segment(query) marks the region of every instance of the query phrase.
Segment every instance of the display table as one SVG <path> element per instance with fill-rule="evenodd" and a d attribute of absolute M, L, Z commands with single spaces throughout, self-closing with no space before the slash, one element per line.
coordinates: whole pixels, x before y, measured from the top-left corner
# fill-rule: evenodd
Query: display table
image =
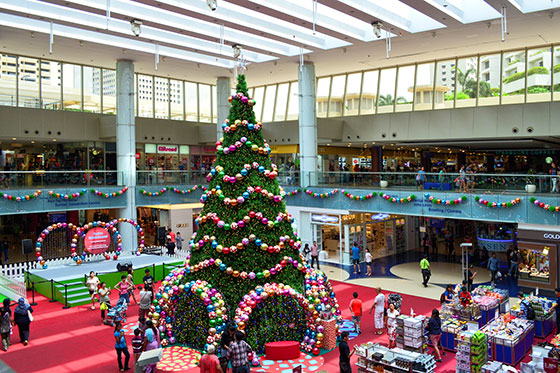
<path fill-rule="evenodd" d="M 266 359 L 271 360 L 288 360 L 295 359 L 299 358 L 300 354 L 300 349 L 299 342 L 295 341 L 280 341 L 278 342 L 270 342 L 265 344 L 265 351 Z"/>
<path fill-rule="evenodd" d="M 530 321 L 516 319 L 507 324 L 501 319 L 492 321 L 481 330 L 488 335 L 491 347 L 490 354 L 493 360 L 515 366 L 520 362 L 531 348 L 534 342 L 534 338 L 535 332 L 534 323 Z"/>
<path fill-rule="evenodd" d="M 545 338 L 552 333 L 556 325 L 556 321 L 555 320 L 556 316 L 555 311 L 552 313 L 547 317 L 543 320 L 535 320 L 535 336 L 539 338 Z"/>
<path fill-rule="evenodd" d="M 435 357 L 428 354 L 415 352 L 398 348 L 388 349 L 387 347 L 369 342 L 360 346 L 356 350 L 356 355 L 358 358 L 356 365 L 358 373 L 365 373 L 389 371 L 392 372 L 420 372 L 431 373 L 435 371 L 436 366 Z"/>

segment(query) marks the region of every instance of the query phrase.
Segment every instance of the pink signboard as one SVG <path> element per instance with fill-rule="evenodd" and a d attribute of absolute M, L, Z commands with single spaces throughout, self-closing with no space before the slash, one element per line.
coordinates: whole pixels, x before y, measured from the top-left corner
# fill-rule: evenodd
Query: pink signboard
<path fill-rule="evenodd" d="M 94 254 L 98 254 L 105 253 L 109 247 L 111 241 L 111 237 L 109 232 L 103 228 L 97 227 L 89 230 L 86 235 L 84 239 L 84 244 L 85 248 L 89 253 Z"/>

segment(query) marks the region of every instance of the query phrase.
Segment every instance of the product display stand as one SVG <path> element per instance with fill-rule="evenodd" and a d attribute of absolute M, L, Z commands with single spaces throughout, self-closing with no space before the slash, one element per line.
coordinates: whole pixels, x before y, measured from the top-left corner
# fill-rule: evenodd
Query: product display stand
<path fill-rule="evenodd" d="M 458 334 L 456 361 L 457 359 L 456 371 L 460 373 L 471 373 L 481 372 L 483 367 L 488 360 L 488 342 L 486 334 L 479 331 L 473 332 L 469 331 L 465 331 Z"/>
<path fill-rule="evenodd" d="M 425 330 L 426 316 L 419 316 L 413 317 L 405 315 L 399 315 L 397 318 L 397 334 L 396 343 L 397 347 L 420 353 L 425 352 L 426 346 Z"/>
<path fill-rule="evenodd" d="M 356 364 L 358 373 L 383 372 L 387 371 L 392 372 L 427 373 L 431 373 L 435 371 L 436 365 L 434 356 L 402 349 L 398 348 L 390 349 L 379 344 L 369 342 L 357 348 L 356 353 L 358 360 Z"/>

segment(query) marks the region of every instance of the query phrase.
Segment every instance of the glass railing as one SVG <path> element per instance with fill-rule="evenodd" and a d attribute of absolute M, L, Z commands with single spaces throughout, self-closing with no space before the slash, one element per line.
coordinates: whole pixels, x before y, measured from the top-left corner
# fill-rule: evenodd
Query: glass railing
<path fill-rule="evenodd" d="M 206 184 L 207 182 L 206 177 L 207 173 L 199 170 L 194 171 L 168 170 L 159 169 L 157 170 L 137 170 L 137 185 L 168 185 L 173 184 L 177 185 L 188 184 Z"/>
<path fill-rule="evenodd" d="M 85 186 L 110 186 L 119 185 L 119 177 L 121 173 L 117 171 L 91 171 L 87 170 L 75 171 L 44 171 L 39 170 L 35 171 L 0 171 L 0 189 L 16 189 L 35 188 L 52 187 Z"/>

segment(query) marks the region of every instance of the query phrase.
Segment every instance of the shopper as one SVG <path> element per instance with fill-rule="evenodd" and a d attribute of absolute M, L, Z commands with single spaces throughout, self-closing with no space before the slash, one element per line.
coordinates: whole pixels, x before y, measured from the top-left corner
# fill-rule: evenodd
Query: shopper
<path fill-rule="evenodd" d="M 226 356 L 232 342 L 233 342 L 234 338 L 234 334 L 237 330 L 235 326 L 231 325 L 230 325 L 227 330 L 227 331 L 223 333 L 221 338 L 220 341 L 221 352 L 221 356 Z"/>
<path fill-rule="evenodd" d="M 319 259 L 318 250 L 318 246 L 316 241 L 313 241 L 313 243 L 311 247 L 311 267 L 314 268 L 314 265 L 315 261 L 317 265 L 317 269 L 320 270 L 318 257 Z"/>
<path fill-rule="evenodd" d="M 117 353 L 117 358 L 120 371 L 125 371 L 130 370 L 129 363 L 130 358 L 130 354 L 127 347 L 126 342 L 125 334 L 122 328 L 122 324 L 120 321 L 116 323 L 114 331 L 115 344 L 115 348 Z M 124 365 L 123 367 L 122 356 L 124 353 L 125 359 Z"/>
<path fill-rule="evenodd" d="M 222 373 L 223 371 L 220 365 L 220 362 L 218 358 L 215 354 L 216 350 L 214 345 L 210 344 L 207 348 L 207 354 L 203 354 L 199 361 L 200 371 L 202 373 L 218 373 L 216 372 Z"/>
<path fill-rule="evenodd" d="M 354 324 L 355 330 L 359 335 L 361 332 L 361 327 L 360 323 L 362 314 L 362 302 L 358 297 L 358 293 L 354 291 L 353 295 L 353 299 L 351 301 L 349 306 L 352 317 L 352 321 Z"/>
<path fill-rule="evenodd" d="M 511 255 L 513 251 L 513 247 L 511 244 L 506 252 L 507 268 L 508 273 L 511 266 Z"/>
<path fill-rule="evenodd" d="M 510 266 L 508 272 L 509 276 L 513 279 L 517 278 L 518 276 L 518 262 L 519 260 L 518 249 L 514 247 L 510 255 Z"/>
<path fill-rule="evenodd" d="M 428 332 L 429 337 L 432 344 L 437 357 L 436 362 L 442 362 L 441 356 L 442 356 L 439 348 L 440 344 L 442 330 L 441 332 L 441 320 L 439 316 L 439 312 L 437 309 L 433 309 L 432 312 L 431 317 L 428 322 L 426 329 Z"/>
<path fill-rule="evenodd" d="M 148 285 L 149 290 L 152 292 L 152 296 L 151 299 L 153 302 L 154 294 L 154 279 L 150 273 L 150 271 L 151 270 L 147 269 L 145 271 L 145 276 L 143 277 L 143 281 L 144 285 Z"/>
<path fill-rule="evenodd" d="M 143 351 L 148 351 L 156 349 L 160 347 L 160 337 L 158 329 L 154 326 L 152 320 L 146 320 L 146 328 L 144 338 L 144 342 Z M 144 372 L 151 373 L 155 372 L 156 368 L 156 363 L 146 366 Z"/>
<path fill-rule="evenodd" d="M 349 335 L 348 331 L 341 332 L 341 341 L 339 345 L 339 354 L 340 352 L 339 361 L 339 365 L 340 373 L 351 373 L 352 369 L 350 363 L 350 359 L 356 349 L 355 345 L 351 351 L 348 345 Z"/>
<path fill-rule="evenodd" d="M 132 298 L 133 299 L 135 304 L 138 304 L 138 302 L 135 297 L 135 286 L 134 282 L 133 269 L 131 268 L 129 268 L 127 277 L 128 287 L 129 300 L 131 296 Z"/>
<path fill-rule="evenodd" d="M 369 312 L 371 314 L 374 309 L 374 321 L 376 334 L 381 335 L 383 330 L 384 322 L 385 301 L 385 297 L 380 287 L 376 287 L 377 295 L 374 300 L 374 302 Z"/>
<path fill-rule="evenodd" d="M 167 253 L 170 255 L 174 255 L 175 251 L 175 244 L 170 235 L 169 236 L 168 234 L 166 243 Z"/>
<path fill-rule="evenodd" d="M 11 344 L 10 339 L 10 335 L 12 331 L 12 313 L 10 307 L 10 299 L 6 297 L 3 301 L 3 306 L 0 310 L 0 330 L 2 341 L 2 347 L 3 351 L 7 351 Z"/>
<path fill-rule="evenodd" d="M 367 247 L 366 249 L 365 257 L 366 267 L 367 272 L 366 275 L 368 276 L 372 276 L 373 270 L 373 260 L 372 255 L 369 249 Z"/>
<path fill-rule="evenodd" d="M 461 291 L 459 294 L 459 300 L 462 306 L 465 307 L 472 303 L 472 297 L 469 291 L 468 290 L 467 286 L 463 281 L 463 286 L 461 287 Z"/>
<path fill-rule="evenodd" d="M 471 271 L 473 270 L 473 265 L 471 264 L 469 264 L 466 274 L 465 274 L 467 282 L 467 288 L 470 293 L 473 289 L 473 285 L 474 279 L 475 278 L 477 274 L 476 270 L 475 272 Z"/>
<path fill-rule="evenodd" d="M 444 190 L 445 180 L 445 168 L 443 167 L 441 167 L 439 172 L 438 179 L 439 183 L 439 187 L 438 189 L 439 191 L 443 191 Z"/>
<path fill-rule="evenodd" d="M 443 302 L 441 303 L 447 304 L 451 303 L 455 294 L 454 289 L 453 291 L 454 286 L 452 284 L 448 284 L 444 293 L 443 294 Z"/>
<path fill-rule="evenodd" d="M 142 332 L 139 328 L 135 328 L 137 329 L 134 329 L 134 337 L 133 337 L 131 342 L 134 358 L 134 364 L 135 366 L 142 352 L 143 344 L 143 339 Z"/>
<path fill-rule="evenodd" d="M 170 229 L 168 229 L 167 235 L 168 235 L 170 240 L 175 244 L 176 238 L 176 236 L 174 232 Z"/>
<path fill-rule="evenodd" d="M 302 254 L 306 262 L 309 262 L 310 260 L 309 253 L 310 255 L 311 250 L 308 243 L 306 243 L 303 249 L 303 250 Z"/>
<path fill-rule="evenodd" d="M 488 261 L 487 268 L 490 270 L 491 274 L 491 283 L 493 287 L 495 284 L 497 273 L 499 269 L 499 261 L 495 252 L 493 252 L 491 257 Z"/>
<path fill-rule="evenodd" d="M 91 271 L 89 276 L 86 281 L 86 284 L 88 288 L 92 303 L 91 310 L 95 310 L 95 298 L 98 292 L 98 289 L 100 282 L 94 271 Z"/>
<path fill-rule="evenodd" d="M 121 281 L 116 284 L 114 288 L 115 289 L 119 291 L 119 300 L 122 299 L 126 300 L 127 306 L 130 302 L 130 298 L 128 290 L 129 290 L 129 284 L 127 279 L 127 275 L 122 275 L 121 277 Z"/>
<path fill-rule="evenodd" d="M 399 314 L 399 312 L 395 307 L 394 303 L 389 303 L 387 314 L 387 329 L 389 340 L 389 348 L 394 348 L 396 345 L 396 337 L 397 335 L 396 330 L 397 324 L 396 319 Z"/>
<path fill-rule="evenodd" d="M 252 350 L 251 346 L 244 340 L 244 333 L 240 331 L 236 331 L 234 335 L 234 342 L 230 346 L 227 355 L 228 360 L 231 362 L 233 373 L 249 373 L 250 371 L 248 356 L 248 353 L 256 354 Z"/>
<path fill-rule="evenodd" d="M 30 324 L 33 320 L 31 314 L 34 311 L 24 298 L 19 298 L 18 303 L 14 311 L 14 324 L 18 326 L 20 341 L 24 346 L 28 346 L 29 334 L 29 330 Z"/>
<path fill-rule="evenodd" d="M 354 244 L 352 248 L 351 248 L 353 264 L 354 272 L 354 274 L 359 274 L 361 273 L 360 266 L 360 249 L 355 241 Z"/>
<path fill-rule="evenodd" d="M 145 317 L 149 311 L 150 307 L 151 307 L 152 301 L 151 300 L 153 296 L 148 285 L 145 284 L 139 295 L 139 317 Z"/>
<path fill-rule="evenodd" d="M 424 287 L 427 287 L 427 285 L 431 276 L 430 265 L 430 264 L 426 255 L 425 254 L 423 258 L 420 262 L 420 266 L 423 280 L 422 284 L 423 282 Z"/>
<path fill-rule="evenodd" d="M 181 236 L 180 232 L 177 232 L 176 234 L 175 241 L 176 249 L 180 251 L 182 250 L 182 245 L 184 240 Z"/>
<path fill-rule="evenodd" d="M 556 323 L 557 329 L 556 334 L 560 334 L 560 311 L 558 306 L 560 303 L 560 288 L 556 288 L 555 290 L 555 294 L 557 298 L 557 302 L 556 303 L 553 307 L 553 309 L 556 309 Z"/>
<path fill-rule="evenodd" d="M 419 190 L 423 190 L 424 188 L 424 184 L 426 177 L 424 167 L 421 167 L 418 172 L 416 177 L 417 187 Z"/>
<path fill-rule="evenodd" d="M 522 291 L 518 292 L 518 297 L 520 300 L 520 305 L 519 303 L 520 311 L 518 317 L 519 318 L 529 320 L 534 320 L 535 318 L 535 312 L 529 301 L 526 299 L 524 294 Z"/>
<path fill-rule="evenodd" d="M 109 296 L 111 291 L 107 286 L 105 282 L 101 282 L 100 286 L 98 291 L 99 295 L 100 308 L 102 321 L 103 321 L 105 317 L 105 313 L 110 307 L 111 309 L 110 298 Z"/>
<path fill-rule="evenodd" d="M 552 161 L 551 166 L 549 172 L 551 176 L 551 193 L 558 193 L 559 190 L 558 185 L 558 177 L 559 171 L 554 161 L 553 163 Z"/>

